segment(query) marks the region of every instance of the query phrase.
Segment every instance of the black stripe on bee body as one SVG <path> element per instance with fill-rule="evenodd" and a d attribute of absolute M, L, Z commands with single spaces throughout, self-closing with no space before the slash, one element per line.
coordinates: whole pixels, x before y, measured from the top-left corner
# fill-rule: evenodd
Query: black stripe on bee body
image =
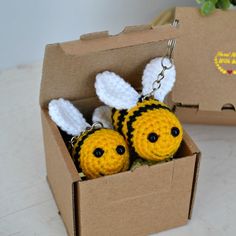
<path fill-rule="evenodd" d="M 80 154 L 81 148 L 85 140 L 92 134 L 98 130 L 100 129 L 93 129 L 95 130 L 87 131 L 86 133 L 81 139 L 78 143 L 77 141 L 72 148 L 71 154 L 72 154 L 74 149 L 74 155 L 72 155 L 72 157 L 74 161 L 76 167 L 78 171 L 82 171 L 80 167 Z"/>
<path fill-rule="evenodd" d="M 117 126 L 117 128 L 118 126 L 117 131 L 122 134 L 122 131 L 123 123 L 125 119 L 125 117 L 128 113 L 128 111 L 124 109 L 125 110 L 120 110 L 119 113 L 118 121 Z"/>
<path fill-rule="evenodd" d="M 137 110 L 132 113 L 134 114 L 130 116 L 128 121 L 127 124 L 127 140 L 130 145 L 133 152 L 136 153 L 131 141 L 132 137 L 133 137 L 133 133 L 134 129 L 133 126 L 133 122 L 135 122 L 137 118 L 138 117 L 139 117 L 144 113 L 150 110 L 160 109 L 164 109 L 170 111 L 172 111 L 169 108 L 160 104 L 148 104 L 142 107 L 139 107 L 138 110 Z"/>

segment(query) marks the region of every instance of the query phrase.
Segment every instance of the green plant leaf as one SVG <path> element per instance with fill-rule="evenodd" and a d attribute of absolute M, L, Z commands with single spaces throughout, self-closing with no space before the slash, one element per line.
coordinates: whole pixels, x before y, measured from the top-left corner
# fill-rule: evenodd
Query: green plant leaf
<path fill-rule="evenodd" d="M 218 0 L 216 4 L 216 7 L 221 9 L 225 10 L 229 8 L 231 4 L 230 0 Z"/>
<path fill-rule="evenodd" d="M 219 0 L 217 0 L 208 0 L 211 1 L 215 6 L 218 1 Z"/>
<path fill-rule="evenodd" d="M 209 1 L 204 2 L 201 8 L 201 14 L 204 15 L 208 15 L 212 13 L 215 9 L 215 5 L 212 1 L 208 0 Z"/>
<path fill-rule="evenodd" d="M 230 1 L 232 5 L 236 6 L 236 0 L 232 0 Z"/>

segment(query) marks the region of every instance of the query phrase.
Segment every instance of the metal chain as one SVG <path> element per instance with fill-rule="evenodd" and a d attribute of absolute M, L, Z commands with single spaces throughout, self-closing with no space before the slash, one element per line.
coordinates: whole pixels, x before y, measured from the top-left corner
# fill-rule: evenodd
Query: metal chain
<path fill-rule="evenodd" d="M 72 148 L 73 147 L 74 148 L 75 143 L 76 143 L 79 136 L 73 136 L 69 142 Z"/>
<path fill-rule="evenodd" d="M 162 81 L 165 77 L 165 72 L 173 67 L 174 63 L 172 56 L 173 52 L 174 49 L 176 44 L 176 40 L 174 39 L 169 39 L 167 43 L 167 51 L 165 55 L 165 56 L 162 57 L 161 62 L 162 69 L 160 73 L 157 75 L 157 79 L 153 82 L 152 87 L 152 91 L 148 94 L 143 97 L 143 99 L 153 96 L 155 92 L 161 88 L 161 83 Z M 172 24 L 173 27 L 177 27 L 177 26 L 179 22 L 178 20 L 174 20 L 174 21 Z M 166 62 L 167 60 L 168 62 Z M 169 62 L 169 64 L 167 63 Z"/>

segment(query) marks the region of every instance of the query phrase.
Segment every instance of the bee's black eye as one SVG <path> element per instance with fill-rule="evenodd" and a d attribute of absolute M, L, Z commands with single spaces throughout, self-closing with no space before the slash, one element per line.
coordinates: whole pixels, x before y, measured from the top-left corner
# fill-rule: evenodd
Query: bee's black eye
<path fill-rule="evenodd" d="M 93 151 L 93 155 L 98 158 L 99 158 L 103 155 L 104 151 L 102 148 L 97 148 Z"/>
<path fill-rule="evenodd" d="M 174 137 L 177 137 L 179 135 L 180 131 L 177 127 L 172 127 L 171 131 L 171 135 Z"/>
<path fill-rule="evenodd" d="M 121 145 L 118 145 L 116 149 L 116 152 L 120 155 L 124 154 L 125 152 L 125 147 Z"/>
<path fill-rule="evenodd" d="M 150 142 L 153 143 L 157 141 L 159 136 L 155 133 L 153 132 L 151 133 L 149 133 L 148 137 L 147 137 Z"/>

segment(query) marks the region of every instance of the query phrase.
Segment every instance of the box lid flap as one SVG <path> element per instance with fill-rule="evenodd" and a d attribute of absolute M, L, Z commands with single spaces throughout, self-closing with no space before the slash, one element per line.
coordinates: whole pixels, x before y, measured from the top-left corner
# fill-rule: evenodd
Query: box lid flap
<path fill-rule="evenodd" d="M 179 24 L 180 36 L 177 40 L 176 47 L 174 55 L 177 73 L 177 80 L 172 95 L 172 99 L 174 103 L 183 105 L 198 106 L 199 110 L 212 111 L 221 111 L 223 107 L 227 106 L 232 108 L 236 108 L 236 95 L 235 91 L 236 85 L 236 29 L 235 25 L 236 15 L 236 11 L 232 10 L 226 11 L 218 10 L 211 15 L 206 17 L 201 16 L 199 9 L 193 8 L 176 8 L 175 14 L 175 18 L 179 20 Z"/>
<path fill-rule="evenodd" d="M 163 56 L 166 51 L 166 40 L 178 37 L 178 30 L 170 25 L 151 27 L 151 25 L 126 27 L 124 31 L 118 35 L 113 36 L 109 36 L 108 32 L 102 32 L 89 34 L 81 36 L 80 40 L 62 43 L 47 45 L 45 52 L 42 78 L 40 96 L 40 103 L 41 107 L 47 107 L 48 102 L 54 98 L 63 97 L 70 100 L 84 99 L 95 96 L 94 83 L 96 74 L 102 71 L 107 70 L 113 71 L 118 74 L 125 77 L 134 87 L 140 87 L 142 71 L 150 59 L 159 56 Z"/>

